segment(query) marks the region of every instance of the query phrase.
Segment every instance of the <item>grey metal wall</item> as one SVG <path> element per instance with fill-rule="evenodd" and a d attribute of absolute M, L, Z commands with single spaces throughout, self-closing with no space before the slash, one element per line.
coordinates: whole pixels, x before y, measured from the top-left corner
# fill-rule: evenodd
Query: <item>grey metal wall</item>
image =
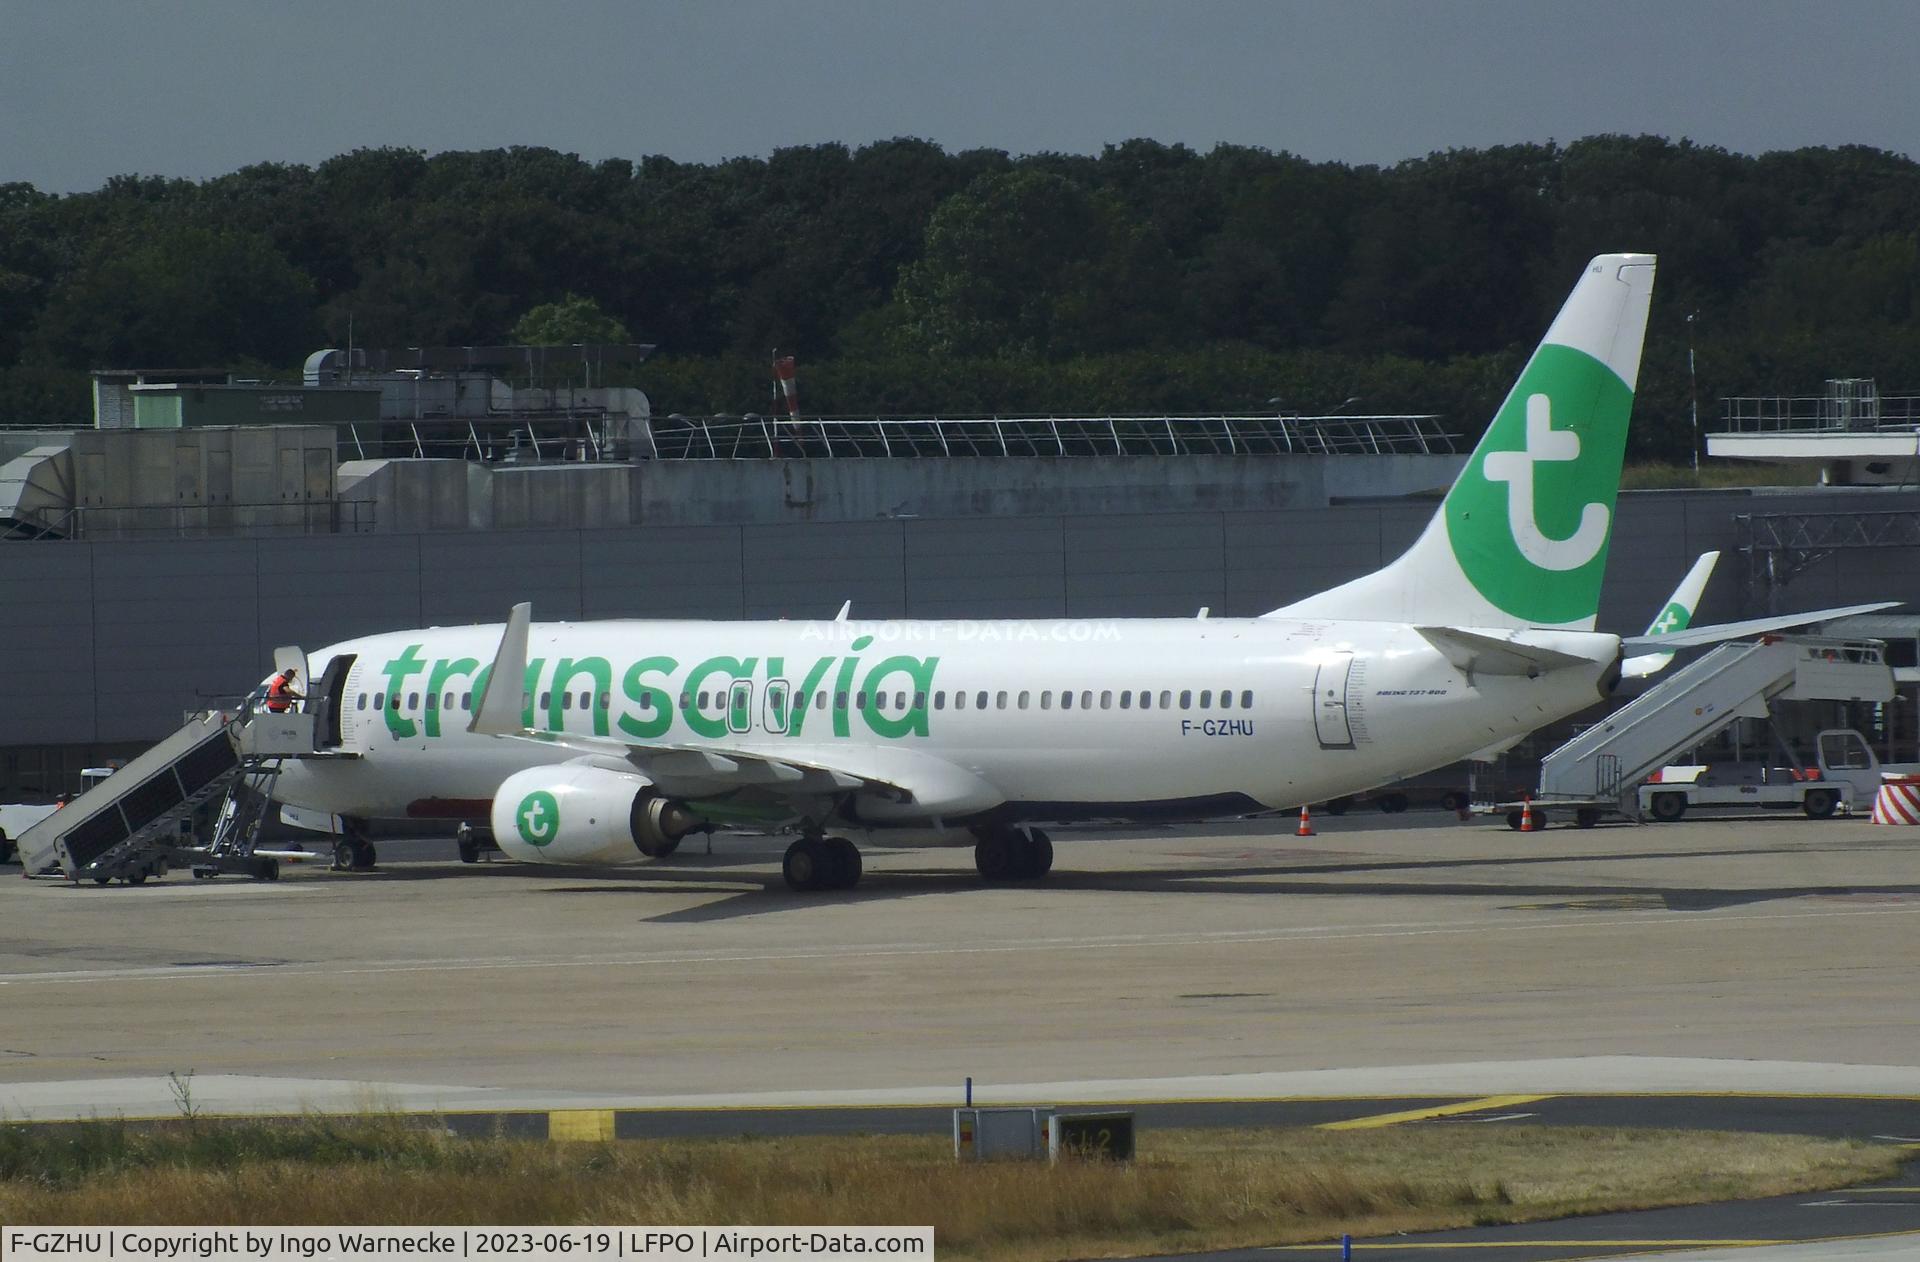
<path fill-rule="evenodd" d="M 542 620 L 629 616 L 734 618 L 829 616 L 849 597 L 860 616 L 989 617 L 1189 615 L 1205 604 L 1221 615 L 1258 613 L 1376 567 L 1400 552 L 1430 518 L 1431 506 L 1401 503 L 1293 511 L 914 519 L 776 526 L 675 527 L 0 545 L 0 748 L 151 740 L 175 726 L 182 711 L 240 695 L 268 672 L 275 644 L 322 645 L 358 634 L 416 626 L 499 620 L 514 601 L 530 599 Z M 1735 513 L 1920 507 L 1920 494 L 1649 492 L 1622 496 L 1602 610 L 1603 628 L 1631 632 L 1643 627 L 1699 550 L 1736 546 Z M 1838 554 L 1795 580 L 1782 605 L 1801 609 L 1877 598 L 1920 600 L 1920 558 L 1912 548 Z M 1717 620 L 1746 614 L 1742 557 L 1728 554 L 1701 616 Z"/>

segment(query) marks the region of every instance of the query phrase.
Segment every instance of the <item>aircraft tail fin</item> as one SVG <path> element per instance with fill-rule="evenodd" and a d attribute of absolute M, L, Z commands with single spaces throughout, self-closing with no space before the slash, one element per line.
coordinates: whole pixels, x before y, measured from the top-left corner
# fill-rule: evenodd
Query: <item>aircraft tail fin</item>
<path fill-rule="evenodd" d="M 1654 277 L 1656 258 L 1643 253 L 1596 256 L 1589 264 L 1424 532 L 1404 555 L 1377 572 L 1279 609 L 1267 616 L 1353 619 L 1504 628 L 1536 627 L 1588 631 L 1594 628 Z"/>
<path fill-rule="evenodd" d="M 1660 612 L 1648 626 L 1645 637 L 1651 639 L 1687 630 L 1707 584 L 1721 554 L 1716 550 L 1703 553 L 1695 562 Z M 1675 657 L 1672 651 L 1642 653 L 1623 660 L 1621 673 L 1623 678 L 1645 678 L 1663 671 Z"/>

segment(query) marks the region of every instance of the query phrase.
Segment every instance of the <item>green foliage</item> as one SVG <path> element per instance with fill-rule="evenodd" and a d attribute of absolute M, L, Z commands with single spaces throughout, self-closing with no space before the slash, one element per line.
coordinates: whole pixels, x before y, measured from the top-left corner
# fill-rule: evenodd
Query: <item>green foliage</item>
<path fill-rule="evenodd" d="M 1362 411 L 1443 411 L 1460 431 L 1477 432 L 1588 256 L 1623 247 L 1660 253 L 1662 268 L 1639 392 L 1634 456 L 1685 462 L 1692 449 L 1687 346 L 1693 340 L 1702 421 L 1712 424 L 1719 395 L 1814 391 L 1826 376 L 1877 376 L 1887 394 L 1920 389 L 1920 163 L 1861 146 L 1747 155 L 1652 136 L 1596 136 L 1574 142 L 1449 151 L 1388 167 L 1352 167 L 1234 145 L 1203 152 L 1136 139 L 1088 155 L 949 152 L 922 140 L 803 146 L 706 166 L 657 157 L 593 162 L 545 148 L 428 154 L 405 148 L 354 150 L 314 166 L 263 163 L 203 182 L 120 176 L 93 193 L 62 197 L 0 183 L 0 423 L 70 424 L 85 416 L 84 371 L 99 366 L 292 365 L 323 344 L 394 345 L 641 339 L 663 348 L 637 375 L 661 411 L 740 412 L 769 408 L 768 350 L 798 353 L 806 407 L 823 412 L 1201 411 L 1267 407 L 1314 413 L 1358 395 Z"/>
<path fill-rule="evenodd" d="M 526 312 L 514 325 L 510 338 L 514 344 L 562 346 L 589 343 L 624 343 L 631 340 L 626 327 L 618 320 L 605 312 L 594 299 L 570 292 L 561 301 L 542 304 Z"/>

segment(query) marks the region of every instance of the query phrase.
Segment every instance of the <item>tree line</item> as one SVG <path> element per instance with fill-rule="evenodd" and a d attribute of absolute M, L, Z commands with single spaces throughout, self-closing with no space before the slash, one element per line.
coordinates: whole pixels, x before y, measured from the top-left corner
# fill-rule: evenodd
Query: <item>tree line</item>
<path fill-rule="evenodd" d="M 662 348 L 633 374 L 661 411 L 740 412 L 769 406 L 771 348 L 799 355 L 803 409 L 821 413 L 1273 410 L 1440 411 L 1469 434 L 1481 426 L 1590 255 L 1619 248 L 1662 256 L 1635 428 L 1637 455 L 1682 458 L 1690 448 L 1688 348 L 1696 348 L 1702 418 L 1721 394 L 1816 392 L 1826 376 L 1877 376 L 1885 393 L 1920 390 L 1920 167 L 1904 156 L 1857 146 L 1744 155 L 1660 137 L 1598 136 L 1574 142 L 1449 151 L 1387 167 L 1353 166 L 1233 145 L 1206 152 L 1135 139 L 1091 155 L 953 152 L 916 139 L 785 148 L 767 157 L 698 165 L 659 157 L 594 162 L 540 147 L 428 155 L 409 149 L 360 149 L 312 166 L 266 163 L 200 182 L 128 175 L 67 197 L 0 183 L 0 423 L 85 424 L 90 367 L 226 367 L 284 376 L 322 346 L 481 344 L 512 340 L 516 330 L 619 332 Z"/>

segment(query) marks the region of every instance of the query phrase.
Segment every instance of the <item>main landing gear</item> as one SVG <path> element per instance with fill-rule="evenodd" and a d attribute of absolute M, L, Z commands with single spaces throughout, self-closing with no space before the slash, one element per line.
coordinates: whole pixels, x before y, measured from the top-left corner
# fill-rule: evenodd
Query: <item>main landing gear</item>
<path fill-rule="evenodd" d="M 985 881 L 997 883 L 1040 879 L 1047 875 L 1053 863 L 1053 846 L 1047 834 L 1040 829 L 1022 826 L 993 828 L 979 831 L 975 851 L 976 868 Z"/>
<path fill-rule="evenodd" d="M 853 843 L 846 838 L 807 835 L 789 845 L 783 860 L 783 877 L 792 889 L 804 892 L 851 889 L 858 883 L 863 871 L 861 855 Z"/>
<path fill-rule="evenodd" d="M 352 817 L 342 816 L 341 821 L 343 835 L 334 843 L 332 869 L 338 871 L 368 871 L 375 868 L 377 861 L 377 851 L 365 832 L 365 821 Z"/>

